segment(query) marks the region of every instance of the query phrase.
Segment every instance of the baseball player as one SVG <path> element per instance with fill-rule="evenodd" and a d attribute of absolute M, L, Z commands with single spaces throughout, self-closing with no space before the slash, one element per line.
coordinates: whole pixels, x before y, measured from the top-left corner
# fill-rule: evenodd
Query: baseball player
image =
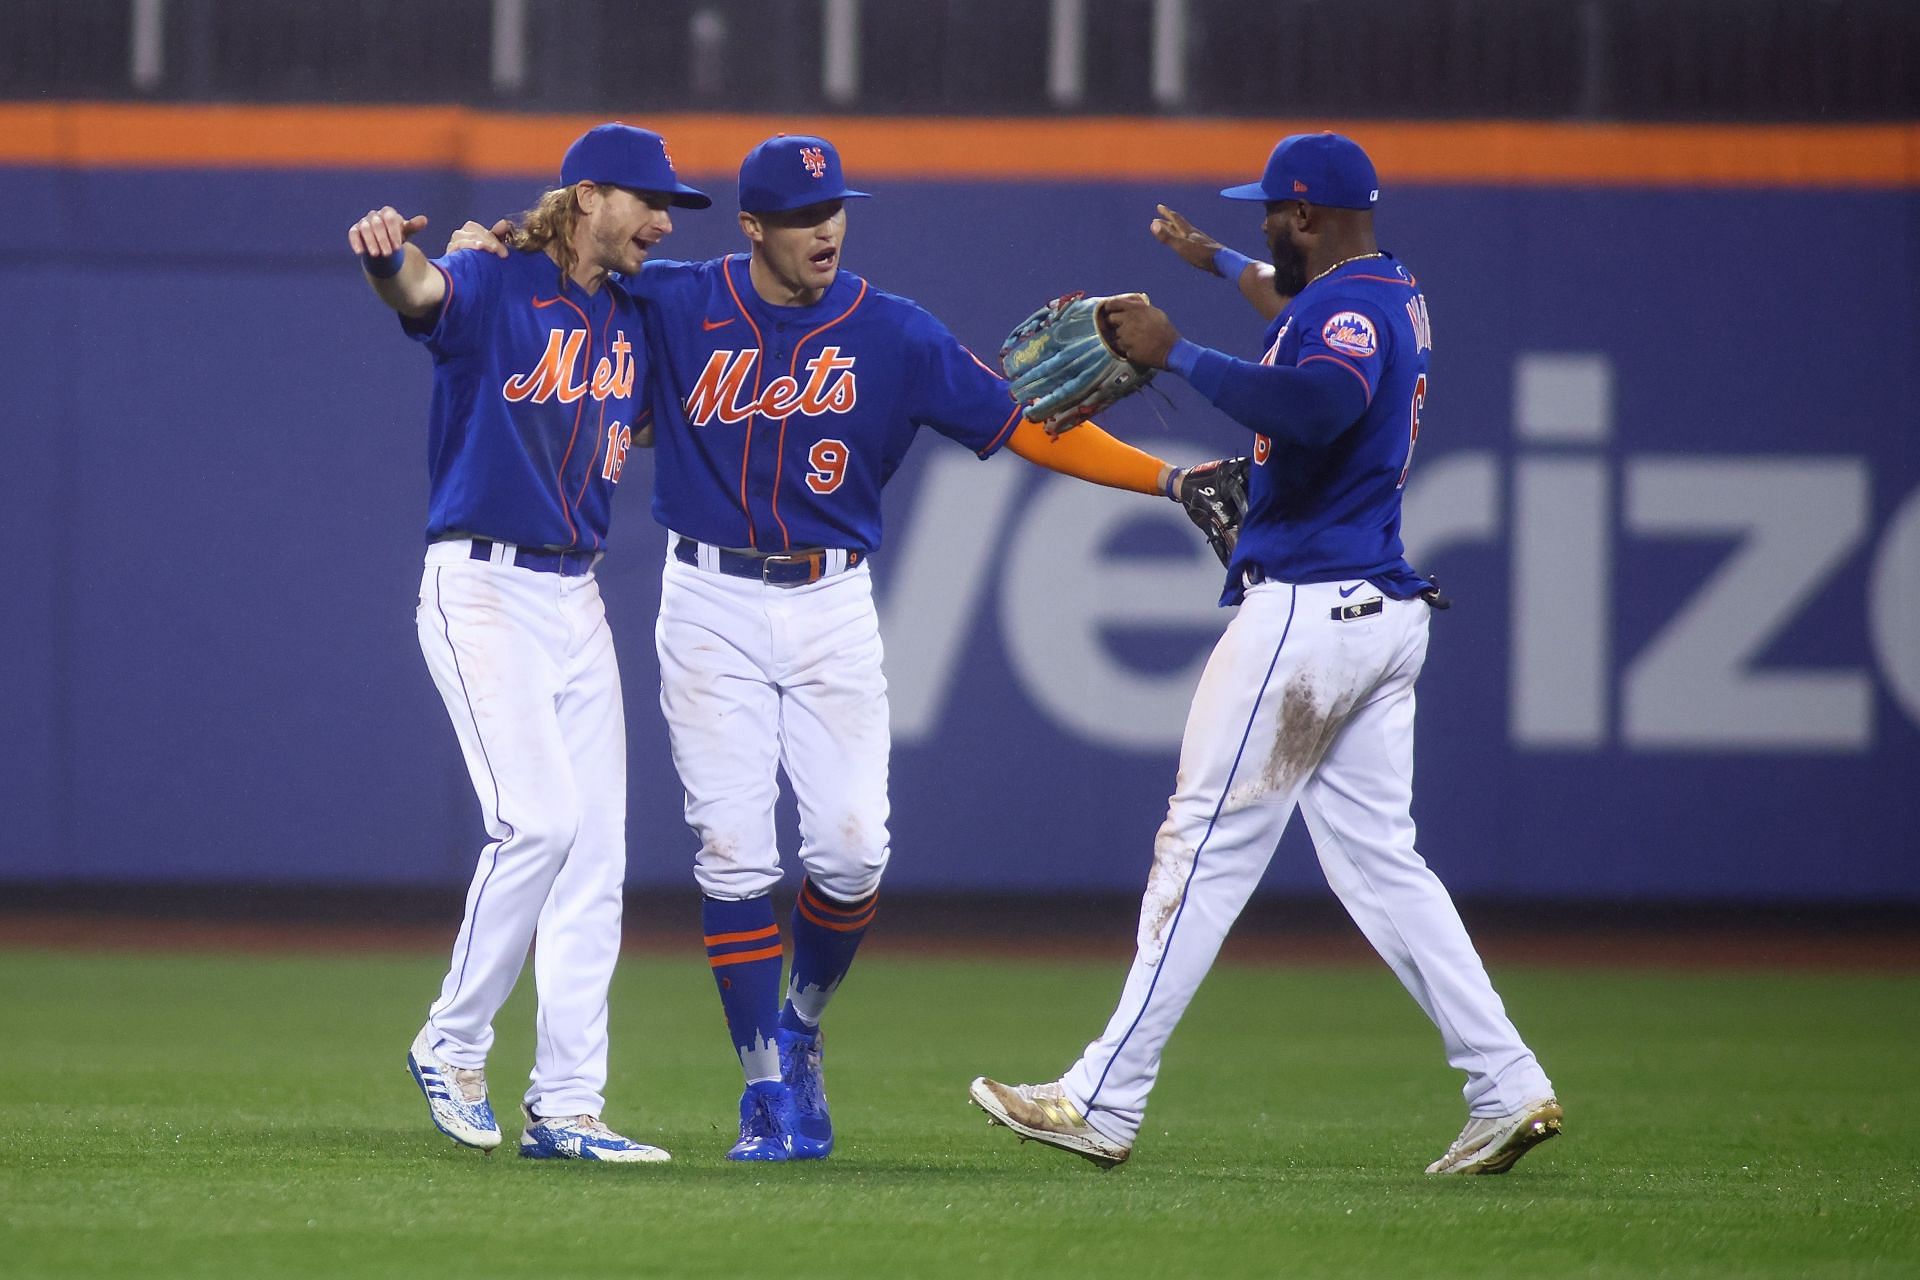
<path fill-rule="evenodd" d="M 1221 602 L 1241 606 L 1212 653 L 1190 709 L 1169 813 L 1157 836 L 1132 966 L 1111 1022 L 1059 1081 L 1016 1087 L 978 1077 L 969 1095 L 997 1124 L 1110 1167 L 1129 1158 L 1166 1043 L 1259 879 L 1296 807 L 1303 812 L 1325 875 L 1353 919 L 1439 1029 L 1449 1063 L 1465 1073 L 1469 1123 L 1427 1173 L 1501 1173 L 1562 1125 L 1551 1082 L 1507 1016 L 1444 887 L 1417 853 L 1410 811 L 1415 684 L 1426 654 L 1430 609 L 1445 602 L 1402 558 L 1401 497 L 1428 392 L 1431 337 L 1426 300 L 1406 267 L 1376 245 L 1372 211 L 1380 193 L 1372 162 L 1351 139 L 1327 133 L 1290 136 L 1275 146 L 1261 181 L 1224 190 L 1229 199 L 1264 202 L 1272 268 L 1252 264 L 1163 207 L 1152 233 L 1191 264 L 1234 280 L 1270 321 L 1257 363 L 1184 341 L 1164 313 L 1141 299 L 1118 299 L 1107 307 L 1117 346 L 1132 359 L 1177 373 L 1253 433 L 1247 509 Z"/>
<path fill-rule="evenodd" d="M 1172 496 L 1181 472 L 1088 424 L 1056 438 L 1023 418 L 1004 381 L 925 310 L 842 269 L 847 201 L 867 196 L 847 185 L 838 151 L 823 137 L 777 135 L 753 149 L 739 169 L 740 222 L 750 252 L 699 263 L 650 262 L 629 282 L 647 314 L 657 452 L 654 515 L 669 530 L 657 633 L 664 713 L 693 831 L 707 950 L 746 1085 L 732 1160 L 823 1159 L 835 1140 L 823 1085 L 821 1019 L 876 915 L 878 887 L 888 860 L 888 707 L 868 561 L 881 545 L 881 491 L 924 425 L 987 458 L 1004 447 L 1050 469 L 1109 486 Z M 782 999 L 782 942 L 769 892 L 781 881 L 774 821 L 778 769 L 785 769 L 798 803 L 804 876 L 791 918 L 792 963 Z M 469 223 L 453 244 L 496 249 L 488 233 Z"/>
<path fill-rule="evenodd" d="M 559 183 L 523 219 L 502 257 L 456 253 L 432 262 L 405 241 L 427 224 L 382 207 L 356 222 L 347 236 L 375 292 L 434 358 L 429 435 L 430 507 L 417 624 L 422 651 L 454 725 L 491 839 L 482 850 L 444 984 L 407 1056 L 435 1125 L 457 1142 L 490 1151 L 502 1141 L 483 1076 L 495 1014 L 509 995 L 536 935 L 537 1045 L 519 1150 L 524 1157 L 627 1162 L 666 1162 L 668 1152 L 624 1138 L 600 1121 L 607 1070 L 607 994 L 619 947 L 625 860 L 626 763 L 623 702 L 617 664 L 594 571 L 606 543 L 610 505 L 641 405 L 648 360 L 640 304 L 612 273 L 634 273 L 672 226 L 669 207 L 707 208 L 709 197 L 679 182 L 658 133 L 613 123 L 589 130 L 565 152 Z"/>

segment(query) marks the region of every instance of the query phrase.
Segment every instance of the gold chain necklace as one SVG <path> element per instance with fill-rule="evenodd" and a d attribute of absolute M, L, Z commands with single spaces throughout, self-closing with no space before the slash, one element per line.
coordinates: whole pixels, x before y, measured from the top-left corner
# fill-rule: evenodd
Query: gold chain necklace
<path fill-rule="evenodd" d="M 1307 284 L 1310 285 L 1333 271 L 1357 261 L 1384 256 L 1383 252 L 1377 250 L 1347 258 L 1333 264 L 1314 276 Z"/>

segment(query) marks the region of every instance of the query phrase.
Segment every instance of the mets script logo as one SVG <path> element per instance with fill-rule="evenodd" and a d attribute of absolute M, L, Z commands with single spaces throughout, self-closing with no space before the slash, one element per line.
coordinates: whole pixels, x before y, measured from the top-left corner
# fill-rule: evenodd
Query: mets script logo
<path fill-rule="evenodd" d="M 823 149 L 818 147 L 803 147 L 800 153 L 803 164 L 811 176 L 816 179 L 822 179 L 825 173 L 827 166 Z"/>
<path fill-rule="evenodd" d="M 1341 312 L 1327 320 L 1321 331 L 1322 340 L 1334 350 L 1357 357 L 1371 357 L 1378 349 L 1377 333 L 1374 324 L 1366 317 L 1356 312 Z"/>
<path fill-rule="evenodd" d="M 752 372 L 760 353 L 757 349 L 713 351 L 685 403 L 690 424 L 701 427 L 715 421 L 732 425 L 756 415 L 782 419 L 796 412 L 809 416 L 847 413 L 855 407 L 857 396 L 854 356 L 842 357 L 837 346 L 826 346 L 803 366 L 808 376 L 803 382 L 786 375 L 775 377 L 756 393 Z"/>
<path fill-rule="evenodd" d="M 636 374 L 631 345 L 621 329 L 617 331 L 608 356 L 599 360 L 588 378 L 581 357 L 589 334 L 585 329 L 552 329 L 543 355 L 532 370 L 507 378 L 501 393 L 510 402 L 544 403 L 553 398 L 566 405 L 589 395 L 595 400 L 631 397 Z"/>

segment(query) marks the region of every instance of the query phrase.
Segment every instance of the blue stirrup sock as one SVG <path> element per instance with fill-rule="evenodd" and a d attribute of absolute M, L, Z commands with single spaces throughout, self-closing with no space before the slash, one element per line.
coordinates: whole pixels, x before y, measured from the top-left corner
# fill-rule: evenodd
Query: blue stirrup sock
<path fill-rule="evenodd" d="M 877 912 L 877 891 L 852 903 L 826 896 L 805 880 L 796 899 L 791 922 L 794 947 L 792 971 L 786 1001 L 778 1022 L 783 1030 L 808 1035 L 815 1033 L 826 1005 L 849 970 L 857 950 Z"/>
<path fill-rule="evenodd" d="M 763 896 L 737 901 L 703 897 L 702 912 L 705 944 L 732 1040 L 748 1083 L 781 1078 L 776 1037 L 783 963 L 782 948 L 771 897 Z"/>

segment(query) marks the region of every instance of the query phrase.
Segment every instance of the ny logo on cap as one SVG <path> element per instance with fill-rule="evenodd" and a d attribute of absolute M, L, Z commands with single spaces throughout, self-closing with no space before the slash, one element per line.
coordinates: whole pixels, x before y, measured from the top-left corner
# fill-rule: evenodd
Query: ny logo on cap
<path fill-rule="evenodd" d="M 815 180 L 823 178 L 827 167 L 823 149 L 818 147 L 803 147 L 800 153 L 804 166 Z"/>

